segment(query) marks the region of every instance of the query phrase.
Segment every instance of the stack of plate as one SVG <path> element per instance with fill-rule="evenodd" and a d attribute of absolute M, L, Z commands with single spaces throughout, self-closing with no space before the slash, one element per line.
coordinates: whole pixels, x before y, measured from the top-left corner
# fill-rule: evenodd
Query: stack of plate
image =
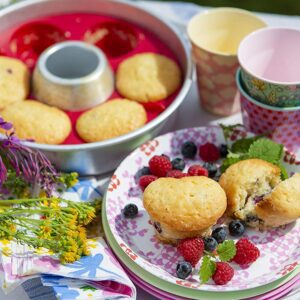
<path fill-rule="evenodd" d="M 266 293 L 269 299 L 280 299 L 285 294 L 289 292 L 300 279 L 299 268 L 300 249 L 299 245 L 300 229 L 300 220 L 287 226 L 262 232 L 247 229 L 245 236 L 254 242 L 260 250 L 261 256 L 257 261 L 247 268 L 242 268 L 235 266 L 235 276 L 227 285 L 221 286 L 216 285 L 211 281 L 205 284 L 200 283 L 197 271 L 186 280 L 181 280 L 176 277 L 175 268 L 180 257 L 175 247 L 160 243 L 154 236 L 154 228 L 150 225 L 148 215 L 144 208 L 141 200 L 142 194 L 135 180 L 135 175 L 140 168 L 146 165 L 151 156 L 163 153 L 172 157 L 179 156 L 180 146 L 186 140 L 198 141 L 198 145 L 209 141 L 219 145 L 225 142 L 222 131 L 219 127 L 203 127 L 183 130 L 161 136 L 137 149 L 123 161 L 112 177 L 105 199 L 103 209 L 103 223 L 106 236 L 111 247 L 136 284 L 140 285 L 150 293 L 161 299 L 242 299 L 256 297 L 253 299 L 265 299 Z M 135 203 L 139 209 L 139 215 L 134 219 L 126 219 L 122 217 L 122 208 L 129 203 Z M 290 173 L 299 172 L 300 164 L 295 158 L 291 159 L 291 154 L 287 152 L 283 160 L 284 165 Z"/>

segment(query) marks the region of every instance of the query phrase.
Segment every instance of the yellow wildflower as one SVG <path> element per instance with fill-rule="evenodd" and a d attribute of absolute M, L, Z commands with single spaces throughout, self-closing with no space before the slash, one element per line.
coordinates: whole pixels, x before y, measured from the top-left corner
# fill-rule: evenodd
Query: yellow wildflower
<path fill-rule="evenodd" d="M 42 225 L 44 226 L 40 226 L 40 235 L 41 237 L 46 238 L 50 237 L 51 231 L 52 231 L 51 227 L 50 227 L 46 225 Z"/>
<path fill-rule="evenodd" d="M 6 239 L 2 239 L 4 240 L 0 240 L 0 243 L 5 246 L 10 244 L 10 241 Z"/>
<path fill-rule="evenodd" d="M 84 244 L 82 248 L 82 254 L 86 256 L 90 255 L 91 253 L 90 249 L 88 248 L 87 244 Z"/>
<path fill-rule="evenodd" d="M 86 234 L 86 229 L 80 225 L 77 227 L 78 233 L 78 235 L 80 239 L 84 242 L 86 242 L 86 237 L 87 239 Z"/>
<path fill-rule="evenodd" d="M 80 258 L 76 253 L 72 252 L 63 252 L 60 256 L 60 261 L 63 263 L 72 263 L 78 259 Z"/>
<path fill-rule="evenodd" d="M 3 255 L 7 256 L 11 256 L 12 255 L 12 251 L 10 247 L 6 246 L 5 246 L 1 248 L 1 250 L 3 254 Z"/>
<path fill-rule="evenodd" d="M 43 201 L 43 205 L 48 207 L 49 205 L 48 201 L 46 199 Z"/>
<path fill-rule="evenodd" d="M 47 196 L 46 192 L 43 190 L 39 193 L 39 197 L 42 198 L 46 198 Z"/>
<path fill-rule="evenodd" d="M 54 254 L 53 251 L 50 250 L 42 247 L 37 247 L 39 248 L 36 248 L 34 252 L 39 255 L 52 255 Z"/>
<path fill-rule="evenodd" d="M 50 207 L 52 208 L 59 209 L 60 207 L 58 202 L 56 201 L 51 201 Z"/>
<path fill-rule="evenodd" d="M 14 224 L 10 224 L 9 226 L 9 230 L 10 230 L 12 234 L 16 233 L 16 226 Z"/>
<path fill-rule="evenodd" d="M 88 239 L 87 242 L 87 246 L 88 244 L 89 248 L 95 249 L 97 246 L 97 245 L 94 241 L 94 239 Z"/>
<path fill-rule="evenodd" d="M 90 223 L 95 217 L 95 213 L 94 209 L 89 211 L 88 210 L 86 217 L 84 221 L 84 225 L 86 225 Z"/>

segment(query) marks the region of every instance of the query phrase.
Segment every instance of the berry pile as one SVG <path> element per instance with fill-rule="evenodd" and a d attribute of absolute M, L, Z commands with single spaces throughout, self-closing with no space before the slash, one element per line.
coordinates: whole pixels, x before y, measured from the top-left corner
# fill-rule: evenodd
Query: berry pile
<path fill-rule="evenodd" d="M 248 265 L 256 261 L 260 254 L 259 249 L 251 242 L 247 238 L 242 238 L 236 242 L 227 239 L 228 231 L 231 236 L 238 237 L 242 236 L 245 230 L 245 224 L 238 220 L 234 220 L 229 223 L 228 227 L 222 226 L 215 228 L 212 232 L 211 236 L 200 238 L 190 238 L 179 241 L 177 247 L 178 251 L 185 260 L 178 263 L 176 274 L 181 279 L 185 279 L 192 274 L 192 270 L 198 263 L 202 259 L 200 270 L 200 278 L 203 283 L 207 282 L 211 278 L 218 285 L 223 285 L 230 281 L 234 275 L 234 269 L 230 266 L 229 262 L 233 262 L 239 265 Z"/>
<path fill-rule="evenodd" d="M 215 162 L 227 152 L 227 146 L 222 144 L 220 148 L 211 143 L 202 144 L 198 149 L 194 142 L 190 141 L 186 141 L 181 148 L 181 153 L 184 158 L 176 157 L 171 160 L 170 157 L 164 154 L 153 156 L 149 161 L 148 165 L 140 169 L 135 176 L 135 180 L 143 191 L 152 182 L 161 177 L 170 177 L 178 179 L 187 176 L 204 176 L 212 178 L 215 178 L 218 172 L 218 168 Z M 204 165 L 196 164 L 191 164 L 185 173 L 186 165 L 185 158 L 190 160 L 195 158 L 198 151 L 200 158 L 204 161 Z"/>
<path fill-rule="evenodd" d="M 235 245 L 233 240 L 225 240 L 218 244 L 215 238 L 211 237 L 202 238 L 189 238 L 179 241 L 177 248 L 178 251 L 184 259 L 184 261 L 180 261 L 177 266 L 176 271 L 177 276 L 181 279 L 185 279 L 192 274 L 193 268 L 197 265 L 202 257 L 202 261 L 200 269 L 200 278 L 203 283 L 207 282 L 211 278 L 218 285 L 223 285 L 229 282 L 234 277 L 234 270 L 228 262 L 234 262 L 240 265 L 248 265 L 256 261 L 260 254 L 259 249 L 247 239 L 245 238 L 240 239 Z M 221 234 L 223 240 L 223 233 L 222 235 Z"/>

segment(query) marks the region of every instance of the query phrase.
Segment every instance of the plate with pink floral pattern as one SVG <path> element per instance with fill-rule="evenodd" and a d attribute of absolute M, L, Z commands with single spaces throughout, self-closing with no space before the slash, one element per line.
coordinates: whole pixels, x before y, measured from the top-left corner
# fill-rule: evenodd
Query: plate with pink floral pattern
<path fill-rule="evenodd" d="M 294 223 L 262 232 L 247 228 L 243 236 L 253 242 L 260 249 L 260 257 L 252 264 L 246 267 L 241 267 L 234 263 L 230 264 L 234 269 L 234 278 L 225 285 L 217 285 L 211 280 L 202 284 L 199 277 L 199 269 L 201 262 L 194 269 L 192 275 L 185 280 L 179 279 L 176 275 L 176 265 L 182 258 L 175 247 L 158 241 L 155 236 L 155 230 L 150 221 L 142 202 L 142 191 L 137 182 L 137 175 L 142 168 L 147 165 L 151 156 L 164 154 L 172 158 L 181 157 L 181 146 L 186 141 L 193 141 L 198 147 L 208 142 L 219 147 L 224 144 L 232 145 L 236 140 L 253 136 L 241 127 L 227 128 L 225 141 L 223 129 L 217 126 L 185 129 L 177 131 L 160 136 L 140 146 L 124 160 L 112 176 L 106 195 L 105 210 L 109 227 L 120 248 L 131 258 L 132 262 L 161 280 L 196 290 L 220 292 L 244 290 L 268 284 L 283 277 L 300 266 L 300 219 Z M 285 151 L 282 156 L 282 164 L 290 175 L 300 171 L 299 153 L 295 154 Z M 129 203 L 135 203 L 140 211 L 135 219 L 128 219 L 123 217 L 123 207 Z M 185 159 L 186 167 L 196 163 L 204 164 L 197 154 L 196 159 Z M 217 165 L 222 164 L 221 159 L 217 161 Z"/>

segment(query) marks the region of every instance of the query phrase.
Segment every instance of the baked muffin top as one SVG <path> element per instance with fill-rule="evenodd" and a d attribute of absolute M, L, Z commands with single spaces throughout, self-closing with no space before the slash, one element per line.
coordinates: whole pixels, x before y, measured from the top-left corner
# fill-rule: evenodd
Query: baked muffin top
<path fill-rule="evenodd" d="M 151 218 L 163 224 L 167 225 L 174 230 L 183 231 L 195 231 L 207 228 L 215 224 L 218 219 L 222 216 L 226 209 L 226 197 L 225 193 L 218 183 L 211 179 L 203 176 L 195 176 L 193 177 L 185 177 L 180 179 L 170 178 L 160 178 L 150 184 L 144 191 L 143 200 L 144 206 Z"/>

